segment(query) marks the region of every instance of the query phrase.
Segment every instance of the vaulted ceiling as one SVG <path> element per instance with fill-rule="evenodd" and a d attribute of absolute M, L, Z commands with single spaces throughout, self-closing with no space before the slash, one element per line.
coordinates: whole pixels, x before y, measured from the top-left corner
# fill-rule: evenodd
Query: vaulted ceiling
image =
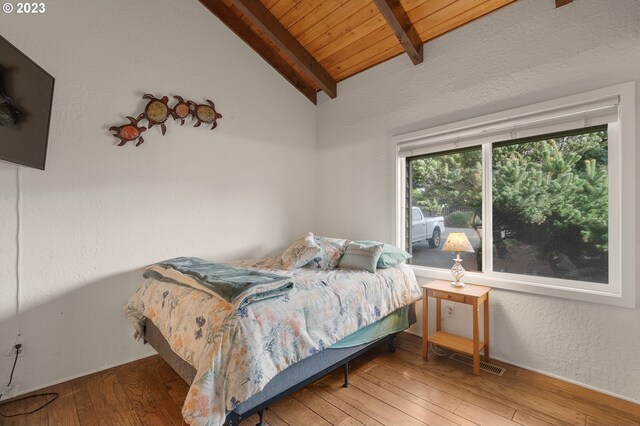
<path fill-rule="evenodd" d="M 455 29 L 511 3 L 516 0 L 201 0 L 199 1 L 267 61 L 286 79 L 315 104 L 317 99 L 317 93 L 320 89 L 333 99 L 337 96 L 336 83 L 400 54 L 407 54 L 413 64 L 420 64 L 424 59 L 423 44 L 447 32 Z M 556 7 L 568 3 L 572 0 L 556 0 Z"/>

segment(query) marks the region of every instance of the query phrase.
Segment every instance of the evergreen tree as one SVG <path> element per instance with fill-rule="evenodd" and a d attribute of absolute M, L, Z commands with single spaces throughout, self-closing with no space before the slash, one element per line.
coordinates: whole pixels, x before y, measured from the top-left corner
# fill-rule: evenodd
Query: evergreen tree
<path fill-rule="evenodd" d="M 539 256 L 552 256 L 556 253 L 564 253 L 577 263 L 576 255 L 587 253 L 597 257 L 608 250 L 608 212 L 607 131 L 603 130 L 584 134 L 565 136 L 493 147 L 492 191 L 494 235 L 512 235 L 521 241 L 530 239 L 543 244 Z M 440 215 L 443 206 L 463 208 L 481 217 L 481 195 L 482 181 L 481 150 L 477 149 L 428 156 L 411 161 L 413 205 L 421 207 L 426 214 Z"/>

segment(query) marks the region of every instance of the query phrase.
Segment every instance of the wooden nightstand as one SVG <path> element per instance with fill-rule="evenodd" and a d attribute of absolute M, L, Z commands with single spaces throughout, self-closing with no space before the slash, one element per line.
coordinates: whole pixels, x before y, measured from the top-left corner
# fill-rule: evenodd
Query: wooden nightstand
<path fill-rule="evenodd" d="M 427 357 L 429 342 L 437 345 L 473 356 L 473 370 L 476 375 L 480 375 L 480 351 L 484 349 L 484 360 L 489 362 L 489 297 L 490 287 L 467 284 L 464 288 L 452 287 L 450 281 L 437 280 L 423 285 L 423 327 L 422 350 L 423 358 Z M 449 301 L 473 305 L 473 340 L 441 331 L 442 319 L 441 303 L 443 299 Z M 436 332 L 428 337 L 428 297 L 436 298 Z M 479 310 L 481 304 L 484 304 L 484 342 L 479 341 Z"/>

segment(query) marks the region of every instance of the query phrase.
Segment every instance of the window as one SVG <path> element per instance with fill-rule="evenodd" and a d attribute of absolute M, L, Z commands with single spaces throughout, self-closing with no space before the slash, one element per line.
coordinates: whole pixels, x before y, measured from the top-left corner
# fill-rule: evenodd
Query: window
<path fill-rule="evenodd" d="M 450 232 L 465 232 L 475 253 L 461 253 L 468 280 L 498 287 L 627 306 L 635 305 L 635 191 L 632 185 L 624 189 L 621 182 L 635 182 L 634 86 L 630 83 L 410 134 L 395 137 L 398 169 L 396 217 L 397 241 L 413 254 L 411 262 L 417 274 L 448 280 L 453 254 L 440 250 Z"/>
<path fill-rule="evenodd" d="M 412 208 L 413 216 L 410 237 L 406 243 L 406 248 L 413 256 L 410 262 L 416 265 L 451 269 L 452 254 L 439 250 L 450 232 L 464 232 L 477 253 L 460 253 L 467 271 L 482 271 L 481 257 L 477 254 L 481 252 L 482 166 L 481 148 L 473 148 L 468 150 L 454 151 L 407 158 L 407 172 L 410 201 L 406 204 Z"/>
<path fill-rule="evenodd" d="M 598 129 L 585 130 L 492 146 L 492 213 L 493 243 L 492 270 L 501 272 L 608 284 L 608 186 L 607 153 L 608 132 L 606 126 Z"/>
<path fill-rule="evenodd" d="M 412 219 L 413 223 L 415 223 L 423 219 L 423 215 L 422 215 L 420 210 L 417 207 L 412 210 Z"/>

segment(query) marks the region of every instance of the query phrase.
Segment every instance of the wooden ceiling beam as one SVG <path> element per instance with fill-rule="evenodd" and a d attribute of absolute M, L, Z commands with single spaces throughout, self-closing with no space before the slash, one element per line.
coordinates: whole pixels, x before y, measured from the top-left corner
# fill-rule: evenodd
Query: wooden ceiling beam
<path fill-rule="evenodd" d="M 557 8 L 558 8 L 566 5 L 572 2 L 574 0 L 555 0 L 556 9 Z"/>
<path fill-rule="evenodd" d="M 220 0 L 200 0 L 201 3 L 215 15 L 230 29 L 256 52 L 297 89 L 313 103 L 317 105 L 317 90 L 308 83 L 276 52 L 263 40 L 227 6 Z"/>
<path fill-rule="evenodd" d="M 233 5 L 241 11 L 243 15 L 288 56 L 290 60 L 296 64 L 307 76 L 311 80 L 317 84 L 329 97 L 335 98 L 337 94 L 337 83 L 329 74 L 301 44 L 288 31 L 269 11 L 259 0 L 232 0 Z M 216 2 L 216 0 L 208 0 L 207 3 L 212 2 Z"/>
<path fill-rule="evenodd" d="M 416 30 L 407 15 L 399 0 L 374 0 L 378 8 L 414 64 L 414 66 L 423 62 L 423 44 Z"/>

